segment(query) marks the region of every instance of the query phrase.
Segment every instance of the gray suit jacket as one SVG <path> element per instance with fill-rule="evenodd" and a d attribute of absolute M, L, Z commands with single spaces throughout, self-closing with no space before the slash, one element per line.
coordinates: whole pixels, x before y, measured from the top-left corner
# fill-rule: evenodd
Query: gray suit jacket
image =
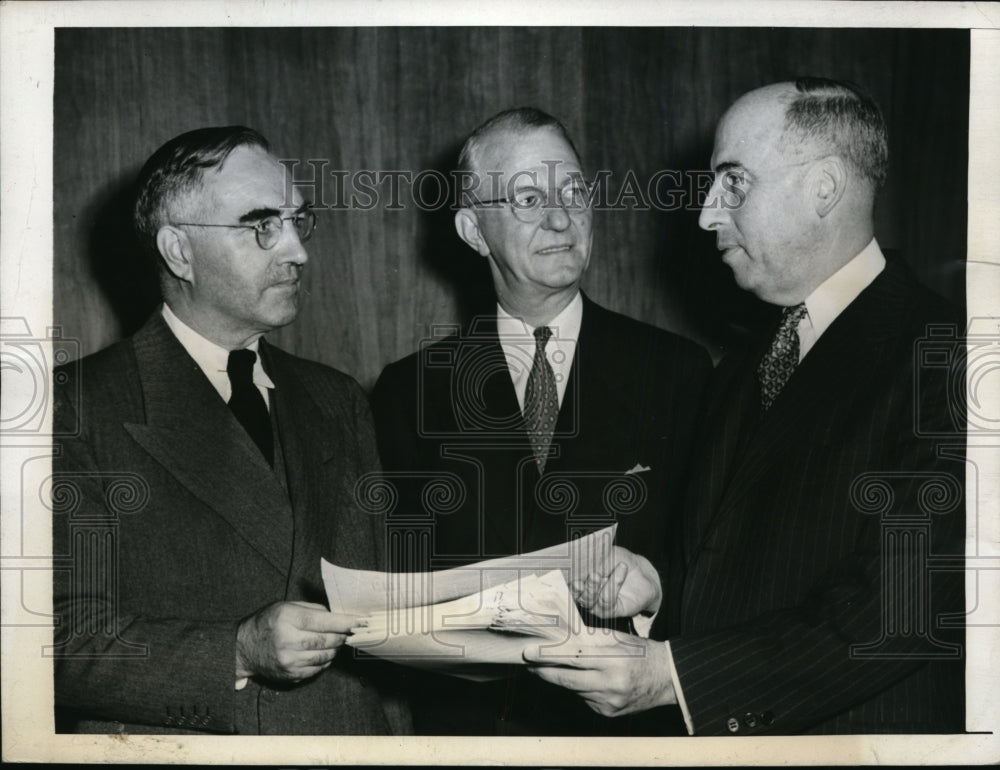
<path fill-rule="evenodd" d="M 235 691 L 235 631 L 240 620 L 274 601 L 298 600 L 325 603 L 319 567 L 320 556 L 349 568 L 380 568 L 385 558 L 381 522 L 357 508 L 353 489 L 360 476 L 379 467 L 365 395 L 351 378 L 325 366 L 299 359 L 262 342 L 262 362 L 275 384 L 271 407 L 278 451 L 272 471 L 221 398 L 157 313 L 135 336 L 56 372 L 56 431 L 67 436 L 57 447 L 53 484 L 53 531 L 57 567 L 54 590 L 57 625 L 54 651 L 57 728 L 62 731 L 199 732 L 294 734 L 369 734 L 408 731 L 407 709 L 378 689 L 382 666 L 343 648 L 331 668 L 298 685 L 274 686 L 252 680 L 245 690 Z"/>

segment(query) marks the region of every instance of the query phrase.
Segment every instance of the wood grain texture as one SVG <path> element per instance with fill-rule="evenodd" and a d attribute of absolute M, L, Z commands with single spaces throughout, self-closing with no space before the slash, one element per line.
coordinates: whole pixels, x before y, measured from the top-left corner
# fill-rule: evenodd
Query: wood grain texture
<path fill-rule="evenodd" d="M 506 107 L 530 104 L 559 116 L 574 137 L 588 173 L 607 168 L 615 194 L 630 170 L 643 186 L 658 169 L 706 169 L 716 122 L 732 99 L 759 84 L 807 73 L 852 79 L 870 89 L 883 108 L 890 128 L 892 173 L 877 210 L 877 234 L 883 246 L 900 251 L 926 282 L 960 303 L 964 298 L 969 41 L 966 30 L 889 30 L 610 28 L 452 28 L 191 29 L 59 29 L 56 35 L 55 142 L 55 318 L 88 354 L 137 329 L 156 301 L 128 229 L 127 207 L 132 181 L 145 158 L 170 137 L 199 126 L 244 123 L 262 131 L 282 158 L 299 159 L 298 178 L 312 177 L 308 159 L 325 160 L 324 198 L 334 200 L 332 170 L 451 170 L 464 136 L 484 119 Z M 457 239 L 448 209 L 430 211 L 414 206 L 404 185 L 398 210 L 381 201 L 369 210 L 321 210 L 304 282 L 308 298 L 296 323 L 270 336 L 283 348 L 346 370 L 369 387 L 384 365 L 413 351 L 436 325 L 457 323 L 490 294 L 483 261 Z M 697 209 L 691 204 L 667 211 L 634 206 L 596 213 L 594 257 L 584 287 L 595 300 L 621 312 L 694 338 L 716 350 L 769 315 L 766 308 L 737 289 L 714 249 L 714 239 L 697 228 Z M 680 194 L 665 181 L 660 196 Z M 424 189 L 426 199 L 435 197 L 432 179 Z"/>

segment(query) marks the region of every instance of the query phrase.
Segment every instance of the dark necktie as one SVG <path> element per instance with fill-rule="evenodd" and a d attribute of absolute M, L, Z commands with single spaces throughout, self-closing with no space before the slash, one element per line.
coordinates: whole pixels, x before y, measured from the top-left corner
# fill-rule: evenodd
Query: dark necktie
<path fill-rule="evenodd" d="M 550 327 L 542 326 L 534 330 L 536 346 L 532 368 L 527 381 L 524 400 L 524 418 L 529 439 L 540 473 L 543 473 L 559 410 L 557 389 L 553 371 L 545 355 L 545 347 L 552 334 Z"/>
<path fill-rule="evenodd" d="M 802 303 L 793 307 L 784 307 L 782 320 L 777 332 L 767 352 L 760 362 L 757 371 L 760 384 L 762 410 L 766 411 L 770 407 L 789 379 L 798 363 L 799 355 L 799 340 L 797 330 L 798 324 L 807 313 L 806 305 Z"/>
<path fill-rule="evenodd" d="M 232 388 L 232 394 L 228 405 L 240 423 L 254 441 L 269 464 L 273 466 L 273 438 L 268 410 L 263 397 L 253 381 L 253 369 L 256 359 L 256 352 L 243 349 L 230 351 L 227 366 L 227 372 Z"/>

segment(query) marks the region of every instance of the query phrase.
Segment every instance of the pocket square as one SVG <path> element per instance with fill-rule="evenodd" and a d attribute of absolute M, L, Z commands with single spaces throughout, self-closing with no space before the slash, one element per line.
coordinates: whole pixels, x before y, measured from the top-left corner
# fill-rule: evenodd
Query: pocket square
<path fill-rule="evenodd" d="M 629 470 L 625 471 L 625 475 L 636 474 L 644 472 L 651 470 L 650 466 L 645 466 L 640 463 L 638 463 Z"/>

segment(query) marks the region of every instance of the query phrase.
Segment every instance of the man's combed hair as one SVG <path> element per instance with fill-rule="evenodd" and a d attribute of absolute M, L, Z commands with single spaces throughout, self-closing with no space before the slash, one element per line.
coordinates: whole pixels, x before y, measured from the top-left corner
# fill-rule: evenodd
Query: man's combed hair
<path fill-rule="evenodd" d="M 865 90 L 853 83 L 817 77 L 800 77 L 795 82 L 796 93 L 787 106 L 785 130 L 798 138 L 820 142 L 846 159 L 860 176 L 870 181 L 875 191 L 884 184 L 888 170 L 888 147 L 886 126 L 880 108 Z"/>
<path fill-rule="evenodd" d="M 157 232 L 169 219 L 169 205 L 180 196 L 197 187 L 201 182 L 205 171 L 220 166 L 237 147 L 250 146 L 269 151 L 269 143 L 260 133 L 243 126 L 226 126 L 196 129 L 173 138 L 158 149 L 147 161 L 140 172 L 137 183 L 137 194 L 133 212 L 134 224 L 142 246 L 154 257 L 158 254 L 156 243 Z"/>
<path fill-rule="evenodd" d="M 550 128 L 556 131 L 566 142 L 579 159 L 579 154 L 565 127 L 556 117 L 534 107 L 518 107 L 505 110 L 493 116 L 476 128 L 464 143 L 458 159 L 458 171 L 462 173 L 474 172 L 482 175 L 486 170 L 481 168 L 481 152 L 484 140 L 494 134 L 504 132 L 520 133 L 543 128 Z"/>

